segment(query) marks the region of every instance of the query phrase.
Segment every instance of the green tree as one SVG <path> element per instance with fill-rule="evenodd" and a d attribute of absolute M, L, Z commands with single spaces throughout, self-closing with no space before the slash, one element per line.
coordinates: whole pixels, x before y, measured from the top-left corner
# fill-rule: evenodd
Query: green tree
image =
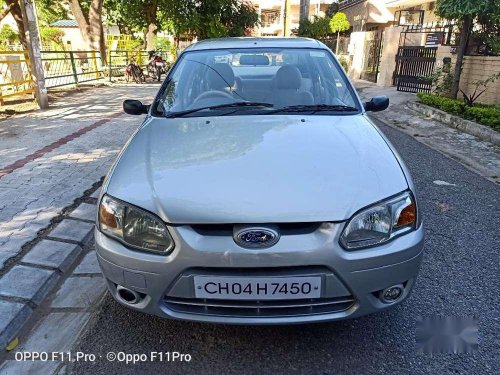
<path fill-rule="evenodd" d="M 299 22 L 299 27 L 298 34 L 299 36 L 308 37 L 316 39 L 320 39 L 326 37 L 330 32 L 329 21 L 331 21 L 327 18 L 322 17 L 314 16 L 313 21 L 307 20 L 309 19 L 304 19 Z"/>
<path fill-rule="evenodd" d="M 496 14 L 497 16 L 500 9 L 498 0 L 476 0 L 472 1 L 454 0 L 438 0 L 436 6 L 435 13 L 441 17 L 452 20 L 457 20 L 460 24 L 460 40 L 457 49 L 457 56 L 453 81 L 450 96 L 455 99 L 457 98 L 464 57 L 472 29 L 474 21 L 478 16 L 486 14 Z"/>
<path fill-rule="evenodd" d="M 335 1 L 330 4 L 325 12 L 325 17 L 331 19 L 339 10 L 339 3 L 336 1 Z"/>
<path fill-rule="evenodd" d="M 48 45 L 52 44 L 52 43 L 63 46 L 64 48 L 63 41 L 64 31 L 58 28 L 52 27 L 41 27 L 40 30 L 40 36 L 43 44 Z"/>
<path fill-rule="evenodd" d="M 166 18 L 170 20 L 175 35 L 179 35 L 183 33 L 189 32 L 201 39 L 226 36 L 243 36 L 253 27 L 258 24 L 258 15 L 254 7 L 250 2 L 239 0 L 214 0 L 208 1 L 186 0 L 167 0 L 170 4 L 166 9 Z"/>
<path fill-rule="evenodd" d="M 142 31 L 146 33 L 152 24 L 155 33 L 162 30 L 172 32 L 177 40 L 181 35 L 188 34 L 195 36 L 199 39 L 227 36 L 243 36 L 258 23 L 258 15 L 253 5 L 249 2 L 241 0 L 213 0 L 209 1 L 187 0 L 105 0 L 104 6 L 109 22 L 117 24 L 122 32 L 127 29 L 128 33 L 135 31 Z"/>
<path fill-rule="evenodd" d="M 331 19 L 329 24 L 330 28 L 333 33 L 337 33 L 336 48 L 336 54 L 338 54 L 339 45 L 340 33 L 341 32 L 349 30 L 350 26 L 350 24 L 345 13 L 341 12 L 337 12 Z"/>
<path fill-rule="evenodd" d="M 489 55 L 500 55 L 500 1 L 496 0 L 496 6 L 489 6 L 487 12 L 479 14 L 477 20 L 478 25 L 472 29 L 472 35 L 475 40 L 481 43 L 484 48 L 483 53 Z"/>
<path fill-rule="evenodd" d="M 0 47 L 3 48 L 10 44 L 15 44 L 13 43 L 19 42 L 19 38 L 18 34 L 12 27 L 7 24 L 4 24 L 0 30 Z"/>
<path fill-rule="evenodd" d="M 48 0 L 36 0 L 37 12 L 38 19 L 40 26 L 48 26 L 53 23 L 59 20 L 69 19 L 68 13 L 68 9 L 66 5 L 65 7 L 65 2 L 61 1 L 51 1 L 48 4 Z"/>
<path fill-rule="evenodd" d="M 25 50 L 27 50 L 28 46 L 27 41 L 25 35 L 25 30 L 22 16 L 22 12 L 19 4 L 19 0 L 5 0 L 1 3 L 5 3 L 3 15 L 3 17 L 10 13 L 13 17 L 15 21 L 17 26 L 19 39 Z"/>
<path fill-rule="evenodd" d="M 69 7 L 71 13 L 77 22 L 82 38 L 89 45 L 90 49 L 100 51 L 104 65 L 108 60 L 104 58 L 106 55 L 106 46 L 104 34 L 103 19 L 103 6 L 104 0 L 38 0 L 41 5 L 47 9 L 51 8 L 55 11 L 61 7 Z"/>

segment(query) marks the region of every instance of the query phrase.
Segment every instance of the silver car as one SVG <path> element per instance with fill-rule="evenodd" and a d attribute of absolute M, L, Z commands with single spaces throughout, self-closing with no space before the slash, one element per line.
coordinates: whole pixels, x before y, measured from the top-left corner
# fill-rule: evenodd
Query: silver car
<path fill-rule="evenodd" d="M 414 285 L 422 258 L 424 233 L 413 184 L 407 169 L 389 142 L 365 113 L 386 109 L 389 103 L 387 97 L 376 97 L 363 105 L 331 50 L 312 39 L 229 38 L 203 41 L 192 45 L 180 55 L 150 106 L 135 100 L 124 101 L 124 111 L 130 114 L 147 114 L 145 121 L 124 147 L 105 180 L 100 198 L 98 220 L 95 237 L 99 262 L 111 293 L 116 300 L 133 309 L 168 318 L 234 324 L 284 324 L 329 321 L 357 317 L 389 308 L 406 299 Z"/>

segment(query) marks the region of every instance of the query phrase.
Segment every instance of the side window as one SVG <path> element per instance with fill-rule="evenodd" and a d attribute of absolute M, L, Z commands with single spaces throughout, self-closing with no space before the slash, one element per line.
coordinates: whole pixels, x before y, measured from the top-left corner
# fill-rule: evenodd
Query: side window
<path fill-rule="evenodd" d="M 184 65 L 180 63 L 178 69 L 176 69 L 167 86 L 159 103 L 157 110 L 160 112 L 178 111 L 187 108 L 200 93 L 203 92 L 203 88 L 201 87 L 204 83 L 204 76 L 201 71 L 203 66 L 195 61 L 185 61 Z"/>

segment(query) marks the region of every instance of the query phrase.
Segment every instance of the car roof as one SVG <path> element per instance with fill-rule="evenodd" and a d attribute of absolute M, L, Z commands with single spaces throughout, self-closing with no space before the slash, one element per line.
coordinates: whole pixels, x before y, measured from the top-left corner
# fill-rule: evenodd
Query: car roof
<path fill-rule="evenodd" d="M 286 48 L 312 48 L 323 49 L 327 48 L 324 44 L 314 39 L 308 38 L 302 38 L 265 37 L 234 37 L 230 38 L 207 39 L 192 44 L 185 49 L 185 51 L 214 50 L 212 49 L 249 48 L 263 47 Z"/>

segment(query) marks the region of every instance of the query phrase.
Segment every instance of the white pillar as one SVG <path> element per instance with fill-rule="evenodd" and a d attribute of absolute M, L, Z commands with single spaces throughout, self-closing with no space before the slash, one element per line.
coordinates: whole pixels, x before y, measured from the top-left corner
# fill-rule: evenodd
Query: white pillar
<path fill-rule="evenodd" d="M 48 107 L 48 101 L 47 90 L 45 86 L 45 81 L 43 68 L 41 58 L 40 35 L 39 33 L 35 5 L 33 0 L 20 0 L 20 4 L 22 12 L 25 31 L 25 35 L 28 45 L 28 53 L 30 61 L 31 72 L 35 85 L 35 94 L 37 102 L 40 108 L 44 109 Z"/>

